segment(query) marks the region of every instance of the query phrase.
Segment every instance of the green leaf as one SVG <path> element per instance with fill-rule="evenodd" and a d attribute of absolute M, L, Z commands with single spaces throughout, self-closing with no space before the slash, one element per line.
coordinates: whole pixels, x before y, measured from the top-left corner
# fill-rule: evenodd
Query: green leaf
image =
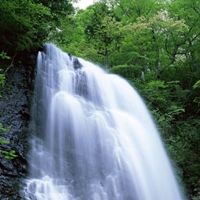
<path fill-rule="evenodd" d="M 200 88 L 200 80 L 198 80 L 193 86 L 194 89 Z"/>
<path fill-rule="evenodd" d="M 0 139 L 0 143 L 3 144 L 8 144 L 10 143 L 6 141 L 4 137 L 1 137 Z"/>

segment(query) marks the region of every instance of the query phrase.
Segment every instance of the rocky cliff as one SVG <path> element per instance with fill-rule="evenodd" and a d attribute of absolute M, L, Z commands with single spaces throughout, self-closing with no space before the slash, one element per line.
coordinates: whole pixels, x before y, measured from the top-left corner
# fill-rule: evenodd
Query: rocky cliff
<path fill-rule="evenodd" d="M 0 143 L 0 149 L 6 151 L 15 150 L 17 157 L 13 159 L 6 159 L 4 155 L 0 153 L 0 199 L 3 200 L 19 200 L 23 199 L 23 195 L 20 191 L 23 186 L 22 186 L 24 178 L 28 175 L 28 163 L 26 158 L 29 147 L 28 138 L 30 137 L 29 130 L 30 111 L 31 103 L 31 98 L 33 91 L 33 82 L 34 78 L 35 64 L 36 56 L 32 55 L 29 59 L 28 66 L 17 66 L 10 68 L 7 74 L 7 80 L 5 84 L 1 89 L 0 108 L 0 123 L 5 127 L 11 127 L 9 132 L 0 133 L 0 138 L 4 137 L 9 144 L 5 145 Z"/>

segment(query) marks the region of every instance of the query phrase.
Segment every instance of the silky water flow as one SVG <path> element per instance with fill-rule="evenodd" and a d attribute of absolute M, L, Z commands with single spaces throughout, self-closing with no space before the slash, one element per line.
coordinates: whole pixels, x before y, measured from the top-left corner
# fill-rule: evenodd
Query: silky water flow
<path fill-rule="evenodd" d="M 35 81 L 35 92 L 33 104 L 33 108 L 31 128 L 34 133 L 31 143 L 32 149 L 29 155 L 30 171 L 29 177 L 26 181 L 26 185 L 24 189 L 25 196 L 27 200 L 181 200 L 182 198 L 169 161 L 164 149 L 158 133 L 152 120 L 143 102 L 137 92 L 131 87 L 129 83 L 119 76 L 107 73 L 99 67 L 80 58 L 76 58 L 68 54 L 63 52 L 53 44 L 45 44 L 43 52 L 38 52 L 37 69 L 37 73 Z"/>

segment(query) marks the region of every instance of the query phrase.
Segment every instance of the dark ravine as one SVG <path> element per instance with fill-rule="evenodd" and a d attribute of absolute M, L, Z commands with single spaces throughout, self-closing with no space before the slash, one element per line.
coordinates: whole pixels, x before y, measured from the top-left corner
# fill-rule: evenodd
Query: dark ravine
<path fill-rule="evenodd" d="M 23 199 L 23 194 L 20 194 L 20 190 L 23 179 L 27 176 L 28 172 L 28 163 L 26 157 L 29 147 L 28 138 L 30 137 L 29 130 L 30 111 L 31 103 L 31 94 L 32 96 L 36 56 L 32 55 L 27 63 L 33 63 L 26 66 L 17 66 L 10 68 L 7 74 L 7 80 L 3 88 L 1 89 L 2 93 L 2 98 L 0 98 L 0 122 L 5 127 L 11 126 L 10 131 L 5 133 L 0 133 L 0 137 L 5 137 L 10 144 L 8 145 L 0 145 L 1 149 L 6 151 L 15 150 L 17 155 L 15 159 L 10 160 L 5 158 L 4 155 L 0 154 L 0 200 L 19 200 Z"/>

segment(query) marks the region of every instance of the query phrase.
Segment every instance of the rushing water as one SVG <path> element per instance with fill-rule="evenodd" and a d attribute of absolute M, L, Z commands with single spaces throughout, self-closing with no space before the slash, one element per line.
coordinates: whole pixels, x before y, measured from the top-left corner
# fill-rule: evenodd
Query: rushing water
<path fill-rule="evenodd" d="M 35 95 L 33 111 L 33 120 L 31 125 L 35 133 L 32 142 L 32 150 L 30 153 L 30 177 L 26 180 L 25 195 L 27 200 L 182 200 L 181 196 L 168 159 L 156 129 L 146 108 L 140 97 L 134 89 L 123 79 L 116 75 L 107 73 L 97 66 L 80 58 L 75 58 L 63 52 L 52 44 L 46 44 L 44 52 L 39 52 L 38 57 L 37 75 L 35 82 Z"/>

